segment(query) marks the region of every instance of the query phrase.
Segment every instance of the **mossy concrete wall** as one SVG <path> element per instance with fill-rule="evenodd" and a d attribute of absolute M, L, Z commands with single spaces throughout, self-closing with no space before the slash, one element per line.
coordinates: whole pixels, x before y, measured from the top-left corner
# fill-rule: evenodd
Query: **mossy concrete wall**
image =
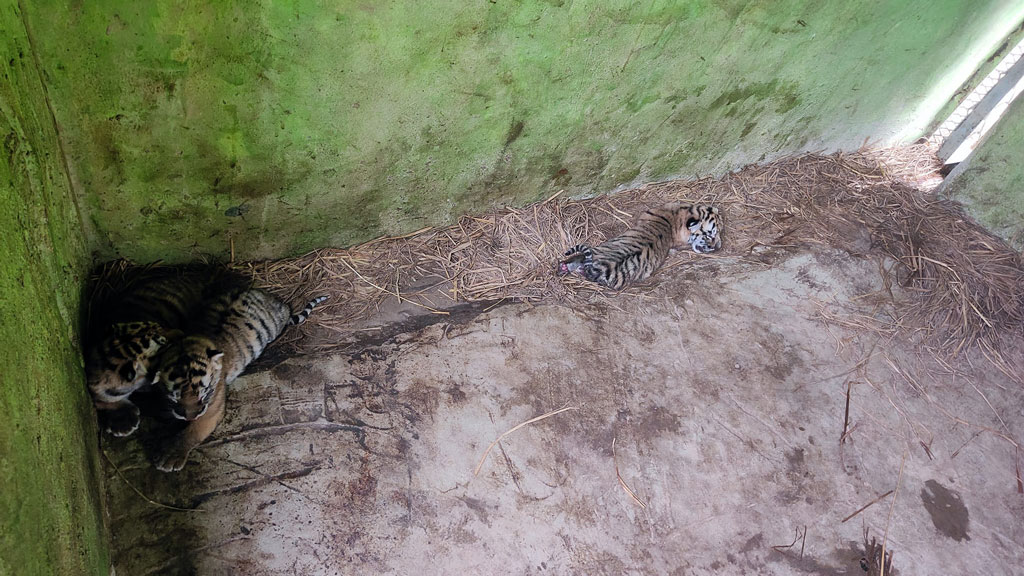
<path fill-rule="evenodd" d="M 80 220 L 71 191 L 31 45 L 17 5 L 0 4 L 0 256 L 0 507 L 0 575 L 109 575 L 106 533 L 101 515 L 100 478 L 94 417 L 85 387 L 78 338 L 80 294 L 87 257 Z"/>
<path fill-rule="evenodd" d="M 564 188 L 572 195 L 602 193 L 631 182 L 718 172 L 798 150 L 857 148 L 867 139 L 882 145 L 915 138 L 1024 14 L 1022 3 L 999 0 L 928 0 L 819 2 L 815 0 L 501 0 L 184 2 L 179 0 L 66 2 L 35 0 L 29 6 L 49 87 L 71 158 L 72 175 L 104 256 L 181 260 L 200 252 L 225 255 L 232 241 L 241 258 L 282 256 L 326 245 L 343 245 L 441 222 L 500 203 L 525 203 Z"/>
<path fill-rule="evenodd" d="M 943 185 L 941 193 L 964 204 L 969 214 L 986 227 L 1005 238 L 1018 249 L 1024 249 L 1024 98 L 1018 98 L 967 160 L 958 166 Z"/>

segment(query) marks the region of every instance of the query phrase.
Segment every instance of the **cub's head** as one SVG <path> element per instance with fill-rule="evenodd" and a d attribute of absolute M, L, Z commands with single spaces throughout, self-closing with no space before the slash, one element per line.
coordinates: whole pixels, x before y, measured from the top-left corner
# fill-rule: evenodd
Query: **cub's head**
<path fill-rule="evenodd" d="M 683 215 L 686 219 L 685 224 L 688 234 L 688 242 L 694 252 L 703 254 L 718 250 L 721 246 L 718 209 L 709 205 L 694 205 Z"/>
<path fill-rule="evenodd" d="M 178 419 L 190 421 L 198 418 L 204 414 L 221 380 L 223 352 L 219 351 L 209 338 L 192 336 L 183 339 L 167 347 L 160 357 L 157 372 L 152 380 L 169 402 L 173 416 Z"/>
<path fill-rule="evenodd" d="M 574 273 L 584 274 L 586 269 L 593 264 L 593 257 L 592 248 L 584 244 L 579 244 L 567 250 L 564 254 L 565 258 L 558 263 L 557 274 L 559 275 L 576 274 Z"/>
<path fill-rule="evenodd" d="M 150 383 L 150 372 L 157 354 L 167 341 L 162 326 L 153 322 L 133 322 L 114 324 L 105 338 L 89 351 L 86 369 L 88 387 L 99 402 L 115 402 L 125 398 L 139 388 Z"/>

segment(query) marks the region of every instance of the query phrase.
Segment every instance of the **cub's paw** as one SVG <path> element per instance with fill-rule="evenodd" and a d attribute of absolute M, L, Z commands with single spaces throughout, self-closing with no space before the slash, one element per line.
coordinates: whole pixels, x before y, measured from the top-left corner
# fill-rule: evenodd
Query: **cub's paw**
<path fill-rule="evenodd" d="M 175 472 L 179 471 L 183 468 L 187 461 L 190 451 L 177 443 L 171 443 L 166 445 L 161 456 L 157 459 L 156 468 L 164 472 Z"/>
<path fill-rule="evenodd" d="M 102 423 L 107 432 L 117 437 L 123 437 L 128 436 L 135 432 L 138 428 L 140 423 L 140 413 L 138 408 L 132 404 L 111 410 L 103 410 L 98 413 L 101 415 Z"/>

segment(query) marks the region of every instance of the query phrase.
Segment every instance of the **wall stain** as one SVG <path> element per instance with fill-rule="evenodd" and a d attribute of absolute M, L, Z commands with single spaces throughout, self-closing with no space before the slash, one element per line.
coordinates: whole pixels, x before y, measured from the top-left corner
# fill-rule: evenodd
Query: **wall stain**
<path fill-rule="evenodd" d="M 785 113 L 796 107 L 799 102 L 798 90 L 799 86 L 794 82 L 781 82 L 777 80 L 772 80 L 768 82 L 755 82 L 731 89 L 723 93 L 709 105 L 709 109 L 726 108 L 734 104 L 748 100 L 761 101 L 769 100 L 777 102 L 775 112 L 779 114 Z"/>
<path fill-rule="evenodd" d="M 513 124 L 510 128 L 504 144 L 504 146 L 506 149 L 521 136 L 524 126 L 524 122 L 521 120 L 513 123 Z"/>

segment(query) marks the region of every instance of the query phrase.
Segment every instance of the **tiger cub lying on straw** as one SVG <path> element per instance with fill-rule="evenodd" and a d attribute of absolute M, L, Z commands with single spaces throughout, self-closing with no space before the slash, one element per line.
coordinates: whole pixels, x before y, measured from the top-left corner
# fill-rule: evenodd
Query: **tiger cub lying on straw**
<path fill-rule="evenodd" d="M 162 471 L 178 471 L 185 465 L 190 452 L 210 435 L 223 417 L 227 385 L 234 381 L 286 327 L 303 323 L 315 307 L 328 298 L 324 296 L 313 299 L 298 314 L 293 314 L 285 302 L 265 291 L 253 288 L 222 295 L 209 305 L 199 320 L 196 333 L 166 344 L 159 357 L 154 383 L 170 404 L 173 416 L 188 423 L 184 430 L 168 442 L 156 465 Z"/>
<path fill-rule="evenodd" d="M 672 203 L 651 209 L 641 215 L 637 224 L 620 235 L 594 247 L 584 244 L 577 245 L 565 252 L 566 259 L 559 262 L 558 275 L 577 273 L 587 280 L 618 290 L 630 282 L 646 279 L 665 261 L 672 247 L 687 243 L 695 252 L 703 254 L 718 250 L 721 245 L 717 208 L 707 205 L 692 205 L 680 203 Z"/>

